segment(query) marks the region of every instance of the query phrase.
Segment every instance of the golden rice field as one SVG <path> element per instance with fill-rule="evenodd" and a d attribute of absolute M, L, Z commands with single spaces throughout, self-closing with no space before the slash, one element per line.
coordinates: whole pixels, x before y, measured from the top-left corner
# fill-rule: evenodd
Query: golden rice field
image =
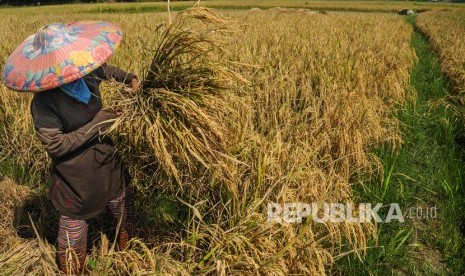
<path fill-rule="evenodd" d="M 300 8 L 316 10 L 333 11 L 358 11 L 381 12 L 395 12 L 401 9 L 413 9 L 417 11 L 446 10 L 451 10 L 463 6 L 459 3 L 439 2 L 393 1 L 379 1 L 367 0 L 363 1 L 343 0 L 333 1 L 311 0 L 306 1 L 284 0 L 266 0 L 262 1 L 250 0 L 228 1 L 230 0 L 206 0 L 205 2 L 210 8 L 227 9 L 239 9 L 248 10 L 252 8 L 256 8 L 267 9 L 275 7 Z M 166 11 L 166 3 L 160 2 L 144 2 L 140 3 L 104 3 L 91 5 L 83 4 L 52 6 L 47 7 L 47 9 L 38 9 L 34 7 L 29 7 L 21 8 L 24 13 L 31 14 L 62 14 L 85 13 L 112 13 L 127 12 L 132 13 L 162 11 Z M 171 10 L 177 10 L 187 8 L 193 6 L 196 1 L 171 1 Z"/>
<path fill-rule="evenodd" d="M 439 11 L 425 13 L 418 16 L 418 25 L 422 32 L 423 32 L 429 37 L 432 44 L 441 59 L 442 70 L 446 73 L 450 80 L 452 85 L 462 97 L 465 92 L 465 47 L 463 47 L 463 43 L 465 40 L 465 15 L 462 10 L 449 12 Z"/>
<path fill-rule="evenodd" d="M 371 150 L 382 144 L 398 147 L 402 144 L 396 112 L 398 106 L 416 96 L 409 85 L 409 70 L 417 58 L 409 43 L 414 29 L 396 14 L 332 12 L 326 14 L 266 11 L 218 11 L 238 24 L 238 30 L 229 40 L 219 60 L 241 75 L 246 81 L 223 93 L 228 108 L 227 112 L 208 114 L 224 124 L 225 154 L 230 158 L 223 165 L 228 177 L 220 176 L 216 167 L 199 169 L 176 180 L 163 172 L 147 173 L 124 148 L 131 146 L 119 140 L 119 146 L 132 173 L 136 175 L 138 218 L 140 225 L 140 239 L 132 241 L 132 247 L 117 252 L 104 234 L 87 259 L 90 275 L 216 274 L 311 275 L 331 274 L 332 264 L 344 254 L 363 254 L 369 237 L 375 236 L 375 225 L 364 223 L 315 223 L 311 219 L 299 224 L 267 223 L 267 202 L 274 202 L 353 202 L 354 177 L 359 174 L 382 176 L 382 168 Z M 1 211 L 4 215 L 0 221 L 0 275 L 54 275 L 57 271 L 54 259 L 54 246 L 41 239 L 20 238 L 13 227 L 18 219 L 13 210 L 30 196 L 41 194 L 46 187 L 48 160 L 33 132 L 29 107 L 31 95 L 15 93 L 0 85 L 1 155 L 39 173 L 40 180 L 33 190 L 4 178 L 0 184 Z M 75 13 L 42 15 L 38 7 L 35 14 L 27 14 L 22 10 L 0 10 L 0 55 L 2 62 L 23 39 L 44 24 L 86 19 L 110 21 L 121 26 L 124 32 L 124 43 L 110 63 L 141 75 L 147 61 L 141 53 L 156 24 L 169 21 L 167 13 L 121 14 L 84 13 L 78 5 Z M 167 212 L 160 215 L 153 210 L 161 193 L 186 214 L 178 217 Z M 109 105 L 117 93 L 115 86 L 107 85 L 103 91 Z M 446 71 L 458 67 L 452 62 L 444 64 Z M 42 202 L 41 216 L 47 216 L 47 205 Z M 435 42 L 441 48 L 442 39 Z"/>

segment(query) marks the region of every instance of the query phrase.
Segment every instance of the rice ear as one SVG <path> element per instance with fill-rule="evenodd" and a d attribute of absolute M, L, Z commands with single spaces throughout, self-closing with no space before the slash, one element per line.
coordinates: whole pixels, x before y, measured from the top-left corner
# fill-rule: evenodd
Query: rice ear
<path fill-rule="evenodd" d="M 143 167 L 150 172 L 154 167 L 160 166 L 166 174 L 174 177 L 178 183 L 182 183 L 182 175 L 190 174 L 200 166 L 206 169 L 219 165 L 225 156 L 223 139 L 226 128 L 217 115 L 222 113 L 231 111 L 226 102 L 225 93 L 245 80 L 239 73 L 229 69 L 226 62 L 221 60 L 221 54 L 229 38 L 237 29 L 234 23 L 206 8 L 194 7 L 179 13 L 169 25 L 164 24 L 156 26 L 153 31 L 153 37 L 144 44 L 149 46 L 143 51 L 143 56 L 152 59 L 143 69 L 141 91 L 135 95 L 119 92 L 112 104 L 113 108 L 120 110 L 121 115 L 109 131 L 117 133 L 131 152 L 131 164 L 152 164 L 152 166 L 133 166 L 137 168 Z M 143 154 L 147 151 L 151 154 Z"/>

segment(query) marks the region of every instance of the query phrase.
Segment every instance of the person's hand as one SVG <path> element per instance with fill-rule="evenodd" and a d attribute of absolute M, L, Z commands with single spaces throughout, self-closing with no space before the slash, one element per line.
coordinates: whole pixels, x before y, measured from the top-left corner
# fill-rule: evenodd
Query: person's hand
<path fill-rule="evenodd" d="M 140 81 L 138 77 L 136 75 L 131 81 L 130 85 L 131 87 L 132 93 L 134 93 L 138 92 L 138 91 L 140 87 Z"/>
<path fill-rule="evenodd" d="M 102 109 L 95 115 L 94 120 L 96 123 L 100 123 L 106 121 L 112 120 L 117 118 L 119 115 L 117 111 L 111 108 L 104 108 L 106 109 Z"/>
<path fill-rule="evenodd" d="M 115 119 L 120 115 L 115 109 L 108 107 L 104 109 L 101 109 L 97 114 L 108 120 Z"/>
<path fill-rule="evenodd" d="M 104 131 L 110 126 L 114 123 L 115 119 L 118 118 L 119 115 L 117 111 L 111 108 L 104 108 L 106 109 L 102 109 L 98 112 L 97 113 L 93 119 L 93 123 L 95 127 L 97 127 L 100 131 Z"/>

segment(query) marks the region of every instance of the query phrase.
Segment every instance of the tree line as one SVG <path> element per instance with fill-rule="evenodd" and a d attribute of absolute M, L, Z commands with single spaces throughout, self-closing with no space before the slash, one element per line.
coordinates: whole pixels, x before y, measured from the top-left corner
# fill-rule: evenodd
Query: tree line
<path fill-rule="evenodd" d="M 92 3 L 111 2 L 137 2 L 133 0 L 114 0 L 110 1 L 104 0 L 0 0 L 0 5 L 22 6 L 24 5 L 35 6 L 40 5 L 61 4 L 83 3 Z"/>

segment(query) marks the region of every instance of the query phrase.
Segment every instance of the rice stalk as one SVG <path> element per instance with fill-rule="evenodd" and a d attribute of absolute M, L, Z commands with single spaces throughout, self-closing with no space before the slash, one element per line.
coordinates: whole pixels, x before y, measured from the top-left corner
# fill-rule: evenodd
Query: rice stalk
<path fill-rule="evenodd" d="M 126 145 L 130 145 L 127 156 L 133 156 L 138 164 L 144 164 L 150 168 L 160 167 L 166 174 L 174 177 L 178 183 L 182 183 L 182 175 L 190 174 L 198 167 L 211 168 L 220 164 L 224 150 L 224 133 L 227 131 L 217 115 L 226 112 L 231 112 L 223 96 L 225 90 L 233 88 L 236 83 L 243 80 L 240 75 L 227 68 L 225 62 L 220 59 L 229 37 L 237 30 L 234 23 L 208 9 L 198 6 L 179 13 L 170 25 L 158 25 L 153 31 L 153 36 L 144 44 L 148 45 L 142 52 L 142 60 L 152 60 L 142 68 L 141 90 L 137 93 L 129 96 L 125 93 L 119 93 L 116 97 L 113 108 L 121 113 L 110 130 L 118 133 Z"/>
<path fill-rule="evenodd" d="M 228 108 L 222 110 L 223 96 L 231 96 L 222 89 L 214 90 L 208 102 L 200 104 L 190 98 L 178 96 L 179 89 L 165 88 L 162 83 L 178 83 L 181 87 L 187 83 L 178 80 L 167 82 L 156 74 L 153 83 L 164 97 L 175 102 L 164 109 L 174 110 L 188 102 L 202 111 L 221 128 L 228 130 L 220 133 L 227 150 L 221 156 L 230 156 L 231 162 L 224 166 L 222 158 L 208 170 L 183 145 L 184 153 L 191 158 L 191 175 L 186 162 L 180 162 L 183 156 L 167 145 L 184 139 L 183 133 L 167 132 L 166 128 L 159 130 L 163 135 L 175 133 L 162 143 L 170 154 L 185 188 L 181 191 L 161 191 L 172 185 L 174 177 L 164 175 L 168 167 L 162 167 L 145 140 L 159 141 L 123 127 L 114 133 L 136 181 L 157 181 L 156 185 L 139 185 L 139 209 L 147 212 L 139 220 L 141 227 L 150 228 L 138 243 L 123 251 L 111 252 L 111 243 L 104 239 L 88 258 L 92 265 L 91 275 L 158 274 L 182 275 L 203 274 L 252 275 L 317 275 L 332 274 L 331 267 L 336 257 L 348 252 L 359 255 L 363 254 L 367 239 L 376 232 L 372 224 L 321 223 L 297 224 L 280 224 L 267 222 L 266 202 L 339 202 L 350 203 L 354 201 L 351 189 L 360 172 L 369 174 L 376 165 L 376 157 L 370 154 L 370 149 L 383 144 L 400 144 L 400 134 L 395 116 L 398 105 L 403 103 L 408 95 L 408 70 L 412 63 L 412 50 L 409 45 L 412 30 L 396 15 L 343 13 L 307 15 L 294 13 L 282 14 L 263 12 L 253 14 L 246 11 L 231 12 L 237 20 L 249 24 L 234 37 L 239 43 L 228 43 L 224 56 L 215 51 L 209 52 L 219 64 L 228 65 L 222 60 L 234 60 L 236 64 L 259 64 L 254 67 L 242 68 L 241 73 L 253 84 L 244 88 L 240 98 L 228 99 Z M 143 14 L 93 14 L 92 18 L 111 21 L 138 32 L 126 32 L 125 44 L 110 62 L 120 67 L 138 72 L 145 81 L 158 45 L 158 35 L 170 26 L 158 25 L 163 15 Z M 141 101 L 139 115 L 127 123 L 133 128 L 153 131 L 146 125 L 145 116 L 153 116 L 144 108 L 160 102 L 155 91 L 151 102 Z M 189 206 L 189 215 L 171 213 L 154 202 L 157 194 L 176 199 L 175 204 Z M 4 102 L 10 105 L 12 118 L 25 118 L 28 106 L 21 104 L 19 97 L 6 97 Z M 169 224 L 170 233 L 158 235 L 159 216 L 154 219 L 153 210 L 175 217 L 177 224 Z M 26 25 L 50 20 L 61 21 L 80 18 L 82 14 L 70 15 L 36 16 L 24 19 Z M 138 95 L 116 96 L 115 104 L 122 106 L 118 112 L 132 114 L 133 110 L 125 110 Z M 184 28 L 198 31 L 210 25 L 195 20 Z M 21 137 L 19 125 L 24 119 L 18 122 L 10 121 L 6 125 L 17 132 L 13 137 Z M 11 29 L 16 15 L 4 16 L 5 28 Z M 18 33 L 10 31 L 2 39 L 13 42 Z M 151 25 L 156 31 L 149 32 L 140 25 Z M 231 177 L 221 178 L 225 166 Z M 102 95 L 113 91 L 102 85 Z M 14 260 L 7 265 L 19 267 L 21 263 Z M 28 146 L 29 139 L 16 139 Z M 179 119 L 170 122 L 171 131 Z M 137 36 L 146 37 L 145 41 L 136 41 Z M 185 86 L 182 94 L 191 96 Z M 131 139 L 140 139 L 136 147 Z M 36 251 L 29 253 L 34 261 Z M 36 263 L 35 271 L 42 268 Z M 223 166 L 219 171 L 214 166 Z M 160 119 L 159 124 L 167 124 Z"/>

